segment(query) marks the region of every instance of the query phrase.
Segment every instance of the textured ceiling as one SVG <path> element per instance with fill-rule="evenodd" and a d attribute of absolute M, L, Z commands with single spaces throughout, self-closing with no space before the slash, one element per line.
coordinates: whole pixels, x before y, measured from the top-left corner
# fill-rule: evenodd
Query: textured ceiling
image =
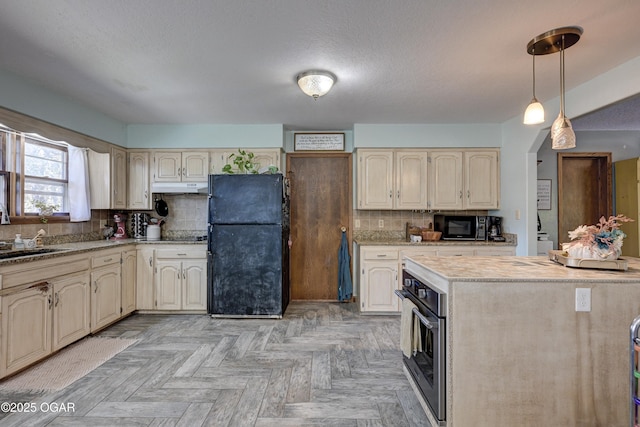
<path fill-rule="evenodd" d="M 539 0 L 534 3 L 509 0 L 345 0 L 191 0 L 187 1 L 129 0 L 92 1 L 80 0 L 23 0 L 4 2 L 0 14 L 0 67 L 125 123 L 211 123 L 244 124 L 281 123 L 291 130 L 351 129 L 354 123 L 501 123 L 521 113 L 531 98 L 531 57 L 526 52 L 526 43 L 538 34 L 557 27 L 576 25 L 584 27 L 583 39 L 566 53 L 568 90 L 640 55 L 640 0 Z M 327 69 L 339 78 L 332 92 L 316 101 L 304 95 L 295 84 L 295 75 L 309 69 Z M 536 57 L 537 81 L 536 96 L 543 101 L 558 97 L 558 55 Z M 640 129 L 636 100 L 634 115 L 596 113 L 595 117 Z M 598 124 L 592 121 L 590 126 L 602 128 L 615 126 L 610 122 Z M 570 97 L 566 111 L 570 115 Z"/>

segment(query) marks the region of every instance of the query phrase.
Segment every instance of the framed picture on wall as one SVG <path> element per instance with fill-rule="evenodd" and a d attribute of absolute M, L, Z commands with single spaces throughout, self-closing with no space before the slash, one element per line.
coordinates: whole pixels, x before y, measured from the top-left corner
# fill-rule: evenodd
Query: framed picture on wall
<path fill-rule="evenodd" d="M 344 133 L 294 133 L 294 151 L 344 151 L 345 145 Z"/>
<path fill-rule="evenodd" d="M 551 210 L 551 191 L 552 179 L 537 179 L 537 210 Z"/>

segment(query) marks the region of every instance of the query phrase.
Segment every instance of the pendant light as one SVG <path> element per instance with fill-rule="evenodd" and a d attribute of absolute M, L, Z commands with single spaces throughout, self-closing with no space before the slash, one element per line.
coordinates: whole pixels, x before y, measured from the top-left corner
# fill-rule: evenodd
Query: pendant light
<path fill-rule="evenodd" d="M 524 114 L 524 118 L 523 123 L 529 125 L 543 123 L 544 121 L 544 109 L 541 103 L 537 99 L 535 95 L 535 51 L 536 50 L 532 49 L 527 51 L 532 55 L 533 61 L 533 97 Z"/>
<path fill-rule="evenodd" d="M 571 26 L 554 29 L 540 35 L 530 41 L 527 46 L 527 52 L 533 55 L 545 55 L 560 52 L 560 111 L 558 116 L 552 125 L 551 131 L 552 149 L 567 149 L 575 147 L 575 133 L 572 128 L 569 120 L 565 115 L 565 65 L 564 56 L 565 50 L 576 43 L 580 38 L 583 32 L 583 28 L 576 26 Z M 526 112 L 525 115 L 525 123 L 528 124 L 526 121 Z M 535 83 L 535 74 L 534 76 L 534 85 Z"/>

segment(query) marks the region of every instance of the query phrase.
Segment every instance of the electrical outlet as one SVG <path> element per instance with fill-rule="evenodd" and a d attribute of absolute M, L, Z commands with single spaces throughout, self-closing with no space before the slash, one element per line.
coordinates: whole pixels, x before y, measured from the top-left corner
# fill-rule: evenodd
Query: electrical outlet
<path fill-rule="evenodd" d="M 384 220 L 380 219 L 378 223 L 378 227 L 380 228 L 384 228 Z"/>
<path fill-rule="evenodd" d="M 359 219 L 356 219 L 355 222 L 355 228 L 358 229 L 361 227 L 361 224 Z"/>
<path fill-rule="evenodd" d="M 591 312 L 591 288 L 576 288 L 575 309 L 576 312 Z"/>

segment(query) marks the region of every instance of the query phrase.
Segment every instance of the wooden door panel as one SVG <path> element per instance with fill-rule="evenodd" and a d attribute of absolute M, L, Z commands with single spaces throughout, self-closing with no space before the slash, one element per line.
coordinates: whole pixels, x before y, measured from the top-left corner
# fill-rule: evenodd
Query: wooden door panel
<path fill-rule="evenodd" d="M 564 242 L 569 242 L 568 232 L 581 225 L 589 225 L 597 223 L 602 215 L 606 217 L 612 214 L 612 190 L 611 167 L 611 153 L 558 153 L 558 237 L 559 245 Z"/>
<path fill-rule="evenodd" d="M 338 251 L 341 239 L 341 226 L 349 228 L 351 221 L 352 188 L 351 175 L 351 155 L 347 153 L 339 154 L 291 154 L 287 156 L 288 167 L 287 172 L 291 185 L 291 273 L 291 300 L 338 300 Z"/>

